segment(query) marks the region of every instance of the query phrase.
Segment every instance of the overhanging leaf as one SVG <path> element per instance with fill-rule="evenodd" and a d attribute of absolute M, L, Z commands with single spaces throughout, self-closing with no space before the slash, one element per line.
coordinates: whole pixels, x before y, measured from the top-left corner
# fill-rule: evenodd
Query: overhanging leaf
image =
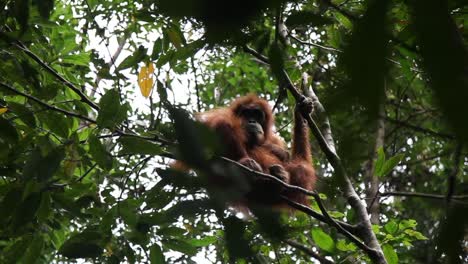
<path fill-rule="evenodd" d="M 381 172 L 382 170 L 382 168 L 385 162 L 385 153 L 382 147 L 380 147 L 377 152 L 377 159 L 375 163 L 375 175 L 380 176 L 382 176 Z"/>
<path fill-rule="evenodd" d="M 158 145 L 148 140 L 136 137 L 129 136 L 127 137 L 122 137 L 117 141 L 122 145 L 123 149 L 119 152 L 122 154 L 131 154 L 154 155 L 160 155 L 163 151 L 163 149 Z"/>
<path fill-rule="evenodd" d="M 150 248 L 150 262 L 153 264 L 162 264 L 166 263 L 164 256 L 160 247 L 158 244 L 153 244 Z"/>
<path fill-rule="evenodd" d="M 398 256 L 394 249 L 391 245 L 387 244 L 386 244 L 382 246 L 382 248 L 383 252 L 388 263 L 389 264 L 397 264 L 398 262 Z"/>
<path fill-rule="evenodd" d="M 380 174 L 382 176 L 384 176 L 391 172 L 401 161 L 404 157 L 404 154 L 398 154 L 385 161 L 385 162 L 381 169 Z"/>
<path fill-rule="evenodd" d="M 302 25 L 321 26 L 332 23 L 332 20 L 328 18 L 319 15 L 313 12 L 309 11 L 300 11 L 292 13 L 288 18 L 287 17 L 286 24 L 287 26 L 292 28 L 298 26 Z"/>
<path fill-rule="evenodd" d="M 86 231 L 75 235 L 66 241 L 64 243 L 59 250 L 59 253 L 64 256 L 72 259 L 79 258 L 93 258 L 97 257 L 101 255 L 104 249 L 100 245 L 100 241 L 103 236 L 101 233 L 92 231 Z"/>
<path fill-rule="evenodd" d="M 311 233 L 314 241 L 317 245 L 319 247 L 324 250 L 328 252 L 333 252 L 335 247 L 335 244 L 332 238 L 322 230 L 317 228 L 313 228 Z"/>
<path fill-rule="evenodd" d="M 88 138 L 89 148 L 89 152 L 99 166 L 104 169 L 110 170 L 112 167 L 113 163 L 113 159 L 111 155 L 105 148 L 98 138 L 96 136 L 92 135 Z"/>
<path fill-rule="evenodd" d="M 125 120 L 127 116 L 127 109 L 126 105 L 121 105 L 120 100 L 120 96 L 117 90 L 113 89 L 110 89 L 103 95 L 99 103 L 100 108 L 97 119 L 97 124 L 102 127 L 107 128 L 113 128 Z"/>
<path fill-rule="evenodd" d="M 129 68 L 130 67 L 136 66 L 139 62 L 143 60 L 146 56 L 147 49 L 142 46 L 139 46 L 137 50 L 131 55 L 124 59 L 121 64 L 117 67 L 116 71 L 118 71 Z"/>

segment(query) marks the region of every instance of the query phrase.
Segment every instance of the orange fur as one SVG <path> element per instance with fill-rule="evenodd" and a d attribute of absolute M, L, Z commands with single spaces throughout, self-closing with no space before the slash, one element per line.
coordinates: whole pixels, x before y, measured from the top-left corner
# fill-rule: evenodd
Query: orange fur
<path fill-rule="evenodd" d="M 270 173 L 270 167 L 278 165 L 284 168 L 289 176 L 287 179 L 288 183 L 310 190 L 314 188 L 316 178 L 314 170 L 311 163 L 312 159 L 310 150 L 308 129 L 299 113 L 295 113 L 295 122 L 293 142 L 293 151 L 290 159 L 290 154 L 285 148 L 283 139 L 273 133 L 274 117 L 271 108 L 266 100 L 258 98 L 256 95 L 251 94 L 239 98 L 232 102 L 230 106 L 213 110 L 198 114 L 197 119 L 211 128 L 220 135 L 222 143 L 225 147 L 225 151 L 224 156 L 237 161 L 245 165 L 251 165 L 248 160 L 254 160 L 261 168 L 254 168 L 266 173 Z M 253 107 L 259 108 L 265 113 L 265 119 L 262 125 L 264 132 L 264 140 L 252 146 L 247 144 L 248 137 L 242 126 L 244 121 L 238 114 L 240 107 L 246 108 Z M 251 194 L 247 196 L 247 202 L 257 202 L 270 204 L 275 207 L 282 204 L 278 200 L 270 201 L 271 190 L 263 190 L 266 188 L 272 188 L 272 184 L 256 184 Z M 291 200 L 307 205 L 308 201 L 306 196 L 297 192 L 289 192 L 287 191 L 283 193 Z M 278 194 L 278 193 L 275 194 L 277 200 Z M 282 190 L 277 189 L 277 192 Z"/>

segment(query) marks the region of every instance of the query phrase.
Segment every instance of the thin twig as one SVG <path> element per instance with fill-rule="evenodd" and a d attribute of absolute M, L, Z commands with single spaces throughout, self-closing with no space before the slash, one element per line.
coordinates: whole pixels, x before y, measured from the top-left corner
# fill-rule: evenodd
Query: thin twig
<path fill-rule="evenodd" d="M 77 182 L 81 182 L 97 165 L 97 163 L 94 163 L 84 174 L 77 179 Z"/>

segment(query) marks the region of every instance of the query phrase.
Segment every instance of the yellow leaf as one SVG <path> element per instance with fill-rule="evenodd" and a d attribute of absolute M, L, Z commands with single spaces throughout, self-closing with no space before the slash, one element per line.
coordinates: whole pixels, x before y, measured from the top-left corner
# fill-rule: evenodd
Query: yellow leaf
<path fill-rule="evenodd" d="M 8 108 L 4 107 L 2 108 L 0 108 L 0 115 L 8 111 Z"/>
<path fill-rule="evenodd" d="M 153 79 L 154 67 L 153 63 L 149 63 L 149 64 L 150 65 L 141 67 L 138 77 L 138 82 L 140 89 L 141 92 L 144 97 L 148 98 L 151 93 L 153 86 Z"/>

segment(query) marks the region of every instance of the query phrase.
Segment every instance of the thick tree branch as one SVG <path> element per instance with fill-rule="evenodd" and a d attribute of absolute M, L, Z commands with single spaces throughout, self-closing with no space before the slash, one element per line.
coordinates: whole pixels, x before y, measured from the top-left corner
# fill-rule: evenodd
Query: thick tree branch
<path fill-rule="evenodd" d="M 280 185 L 286 189 L 290 191 L 295 191 L 300 192 L 306 195 L 314 197 L 316 199 L 320 199 L 317 193 L 297 186 L 288 184 L 273 176 L 265 173 L 254 170 L 240 163 L 228 158 L 224 157 L 220 157 L 221 160 L 228 163 L 236 166 L 245 171 L 251 175 L 255 177 L 261 177 L 269 180 L 275 183 Z M 325 223 L 330 224 L 331 220 L 337 223 L 348 232 L 355 234 L 357 233 L 356 227 L 344 222 L 338 221 L 333 219 L 329 216 L 330 219 L 328 219 L 323 215 L 315 211 L 309 207 L 303 205 L 290 200 L 285 197 L 282 197 L 282 200 L 292 207 L 309 215 Z"/>
<path fill-rule="evenodd" d="M 370 152 L 369 157 L 370 157 L 366 164 L 367 166 L 365 173 L 366 178 L 368 182 L 368 187 L 366 191 L 366 197 L 375 197 L 375 199 L 370 200 L 369 205 L 368 203 L 369 212 L 371 216 L 370 220 L 372 224 L 379 224 L 379 213 L 380 209 L 379 206 L 380 202 L 377 196 L 379 191 L 379 179 L 375 172 L 375 163 L 378 157 L 378 150 L 384 146 L 385 132 L 385 120 L 384 122 L 385 111 L 384 104 L 379 105 L 379 116 L 376 121 L 375 143 Z"/>

